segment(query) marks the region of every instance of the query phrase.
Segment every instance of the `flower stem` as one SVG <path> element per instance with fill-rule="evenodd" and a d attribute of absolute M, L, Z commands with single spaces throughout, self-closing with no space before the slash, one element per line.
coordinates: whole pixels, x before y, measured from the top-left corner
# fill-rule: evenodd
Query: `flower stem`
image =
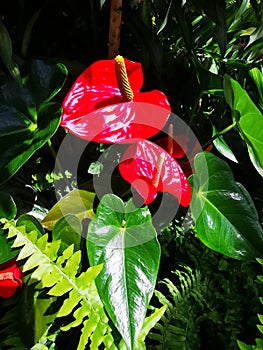
<path fill-rule="evenodd" d="M 221 131 L 216 134 L 207 142 L 201 147 L 204 149 L 206 149 L 209 145 L 213 143 L 213 141 L 222 135 L 223 135 L 229 131 L 236 126 L 236 121 L 233 122 L 233 123 Z"/>

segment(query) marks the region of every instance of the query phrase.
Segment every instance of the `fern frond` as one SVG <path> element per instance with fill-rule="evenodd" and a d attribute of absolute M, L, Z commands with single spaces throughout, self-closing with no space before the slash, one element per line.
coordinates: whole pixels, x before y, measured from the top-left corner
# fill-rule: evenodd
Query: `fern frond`
<path fill-rule="evenodd" d="M 178 278 L 178 286 L 175 285 L 170 279 L 166 278 L 160 283 L 164 284 L 168 289 L 170 294 L 170 298 L 165 296 L 162 292 L 156 290 L 155 294 L 161 304 L 166 306 L 167 308 L 166 312 L 160 321 L 149 335 L 149 338 L 153 340 L 156 344 L 151 348 L 155 349 L 173 349 L 177 348 L 181 350 L 194 350 L 198 349 L 200 340 L 199 337 L 198 324 L 196 321 L 196 308 L 204 309 L 205 303 L 205 299 L 204 297 L 207 285 L 207 281 L 201 281 L 201 274 L 197 271 L 192 271 L 190 268 L 186 271 L 176 271 L 175 274 Z"/>
<path fill-rule="evenodd" d="M 60 328 L 65 331 L 82 324 L 82 331 L 77 350 L 84 350 L 88 343 L 90 349 L 98 349 L 100 344 L 104 344 L 107 349 L 117 349 L 114 344 L 114 340 L 111 334 L 111 329 L 108 323 L 108 319 L 104 311 L 102 303 L 97 292 L 94 280 L 103 266 L 96 266 L 92 267 L 78 275 L 81 258 L 81 251 L 74 252 L 73 244 L 63 251 L 62 255 L 57 256 L 60 246 L 60 241 L 48 242 L 48 235 L 39 236 L 36 231 L 26 232 L 26 226 L 17 227 L 12 223 L 8 222 L 5 226 L 9 231 L 8 238 L 15 237 L 13 247 L 21 249 L 18 260 L 27 259 L 23 267 L 23 273 L 27 272 L 31 272 L 28 282 L 29 285 L 34 283 L 36 289 L 46 289 L 48 295 L 54 297 L 59 297 L 64 299 L 62 304 L 55 317 L 73 316 L 73 321 Z"/>
<path fill-rule="evenodd" d="M 243 350 L 263 350 L 263 337 L 259 338 L 256 338 L 255 343 L 256 341 L 256 345 L 248 345 L 238 340 L 237 339 L 237 343 L 240 349 Z M 259 314 L 258 313 L 258 318 L 261 324 L 259 325 L 256 326 L 263 335 L 263 315 Z M 262 284 L 263 282 L 263 277 L 262 275 L 258 275 L 257 278 L 258 282 Z M 262 267 L 263 267 L 263 260 L 261 259 L 257 259 L 257 260 Z M 263 306 L 263 297 L 258 298 Z"/>

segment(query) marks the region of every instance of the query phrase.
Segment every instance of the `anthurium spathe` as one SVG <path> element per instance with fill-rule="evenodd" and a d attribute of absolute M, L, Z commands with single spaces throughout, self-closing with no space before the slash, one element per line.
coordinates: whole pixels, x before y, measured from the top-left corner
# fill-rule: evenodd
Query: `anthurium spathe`
<path fill-rule="evenodd" d="M 12 259 L 2 264 L 0 264 L 0 297 L 7 299 L 14 295 L 16 291 L 19 286 L 22 286 L 22 272 L 15 258 Z"/>
<path fill-rule="evenodd" d="M 189 183 L 185 175 L 177 161 L 167 152 L 162 148 L 155 144 L 147 140 L 143 140 L 129 146 L 123 156 L 119 165 L 119 170 L 122 177 L 132 185 L 144 200 L 144 204 L 148 204 L 156 198 L 158 191 L 163 192 L 167 192 L 176 197 L 181 205 L 185 207 L 189 205 L 191 197 L 191 192 Z"/>
<path fill-rule="evenodd" d="M 135 138 L 146 139 L 156 134 L 162 129 L 166 122 L 170 113 L 170 106 L 166 97 L 162 92 L 155 90 L 148 92 L 139 92 L 143 82 L 143 75 L 141 63 L 131 61 L 118 55 L 115 59 L 104 60 L 100 60 L 94 63 L 85 70 L 76 80 L 63 102 L 63 111 L 61 125 L 72 133 L 81 138 L 98 142 L 109 143 L 123 142 L 131 140 Z"/>

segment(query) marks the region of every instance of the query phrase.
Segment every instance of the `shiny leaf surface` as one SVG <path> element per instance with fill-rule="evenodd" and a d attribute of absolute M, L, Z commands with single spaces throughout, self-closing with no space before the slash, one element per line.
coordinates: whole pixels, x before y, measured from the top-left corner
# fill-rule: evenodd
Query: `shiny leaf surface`
<path fill-rule="evenodd" d="M 160 260 L 160 247 L 156 237 L 156 232 L 151 221 L 151 215 L 147 207 L 137 209 L 130 200 L 126 205 L 116 196 L 112 194 L 108 194 L 103 197 L 97 209 L 96 218 L 91 221 L 88 230 L 87 246 L 89 262 L 92 266 L 103 263 L 103 268 L 96 280 L 98 291 L 106 309 L 110 317 L 122 336 L 128 348 L 132 350 L 142 327 L 148 304 L 153 292 L 155 286 Z"/>
<path fill-rule="evenodd" d="M 90 219 L 94 218 L 93 205 L 94 199 L 96 194 L 91 192 L 76 189 L 71 192 L 65 196 L 54 205 L 42 221 L 42 225 L 49 230 L 52 230 L 57 221 L 61 219 L 64 216 L 68 214 L 73 214 L 80 220 L 86 219 Z"/>
<path fill-rule="evenodd" d="M 223 135 L 219 135 L 216 139 L 213 140 L 213 143 L 216 148 L 222 155 L 236 163 L 238 163 L 238 162 L 234 154 L 224 139 Z M 218 132 L 215 127 L 214 125 L 213 127 L 213 137 L 218 134 Z"/>
<path fill-rule="evenodd" d="M 163 149 L 157 145 L 149 141 L 141 141 L 128 147 L 121 160 L 119 167 L 120 172 L 123 178 L 131 184 L 141 196 L 144 200 L 145 205 L 151 202 L 156 198 L 158 191 L 163 192 L 167 192 L 176 197 L 182 206 L 188 206 L 190 202 L 191 194 L 190 186 L 186 177 L 177 161 Z M 164 160 L 162 165 L 159 170 L 158 162 L 162 154 L 164 155 Z M 156 186 L 155 182 L 156 174 L 159 173 L 160 177 L 159 183 Z"/>
<path fill-rule="evenodd" d="M 1 191 L 0 192 L 0 219 L 3 218 L 7 218 L 5 219 L 11 220 L 15 218 L 17 211 L 17 209 L 15 203 L 13 199 L 8 193 Z"/>
<path fill-rule="evenodd" d="M 195 221 L 197 234 L 200 239 L 205 245 L 214 250 L 233 258 L 240 259 L 250 259 L 263 256 L 263 236 L 262 229 L 259 222 L 257 211 L 249 194 L 241 184 L 235 182 L 230 168 L 227 163 L 210 153 L 204 153 L 196 155 L 195 162 L 196 174 L 191 176 L 190 181 L 192 185 L 195 184 L 193 188 L 193 196 L 190 207 Z M 208 169 L 208 176 L 205 172 L 206 166 Z"/>
<path fill-rule="evenodd" d="M 58 71 L 57 65 L 50 65 L 41 61 L 31 63 L 31 72 L 23 79 L 23 85 L 16 84 L 18 83 L 11 78 L 2 82 L 0 89 L 0 146 L 1 150 L 0 161 L 1 172 L 0 175 L 0 183 L 5 181 L 16 173 L 19 168 L 29 159 L 34 152 L 40 148 L 53 136 L 59 125 L 61 114 L 61 106 L 57 103 L 53 103 L 49 101 L 58 91 L 64 83 L 66 71 Z"/>
<path fill-rule="evenodd" d="M 240 117 L 238 121 L 238 125 L 240 133 L 243 138 L 246 142 L 248 147 L 251 160 L 256 169 L 261 168 L 260 174 L 262 175 L 263 171 L 263 116 L 259 110 L 250 98 L 246 91 L 241 87 L 239 83 L 228 76 L 225 76 L 224 83 L 225 95 L 227 103 L 230 105 L 233 114 L 238 112 Z"/>

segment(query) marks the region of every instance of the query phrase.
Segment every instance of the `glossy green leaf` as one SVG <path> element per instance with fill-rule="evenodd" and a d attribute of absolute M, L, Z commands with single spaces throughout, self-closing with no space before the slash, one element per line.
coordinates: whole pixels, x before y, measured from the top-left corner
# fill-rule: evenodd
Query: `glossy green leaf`
<path fill-rule="evenodd" d="M 221 135 L 214 139 L 213 143 L 216 148 L 222 155 L 236 163 L 238 163 L 238 162 L 234 154 L 228 145 L 225 141 L 223 135 Z M 218 134 L 218 132 L 215 127 L 214 125 L 213 127 L 213 137 Z"/>
<path fill-rule="evenodd" d="M 134 350 L 146 350 L 146 347 L 145 340 L 147 336 L 150 331 L 157 323 L 162 317 L 164 314 L 166 310 L 166 306 L 163 306 L 159 309 L 155 309 L 153 313 L 150 316 L 146 317 L 142 328 L 138 338 L 134 347 Z M 119 346 L 119 350 L 126 350 L 127 348 L 123 339 L 120 343 Z"/>
<path fill-rule="evenodd" d="M 73 214 L 78 217 L 79 220 L 90 219 L 94 218 L 93 205 L 95 197 L 95 193 L 90 192 L 76 189 L 71 192 L 65 196 L 54 205 L 42 221 L 42 225 L 49 230 L 52 230 L 56 222 L 64 216 L 68 214 Z"/>
<path fill-rule="evenodd" d="M 36 105 L 39 106 L 44 102 L 45 103 L 49 101 L 60 91 L 63 84 L 67 75 L 67 71 L 66 67 L 62 64 L 48 64 L 41 60 L 33 60 L 28 68 L 28 75 L 26 84 L 28 88 L 32 95 L 33 100 Z"/>
<path fill-rule="evenodd" d="M 33 153 L 44 145 L 52 136 L 56 131 L 60 123 L 61 111 L 61 106 L 56 103 L 49 103 L 39 112 L 36 124 L 30 122 L 28 118 L 12 107 L 0 106 L 0 149 L 1 147 L 0 164 L 1 169 L 0 178 L 0 183 L 5 181 L 15 174 L 24 163 L 31 157 Z"/>
<path fill-rule="evenodd" d="M 122 200 L 112 194 L 108 194 L 103 197 L 97 209 L 96 217 L 91 222 L 88 229 L 87 246 L 89 262 L 92 266 L 103 263 L 103 268 L 96 281 L 99 294 L 110 317 L 122 336 L 128 348 L 133 349 L 143 324 L 148 304 L 153 292 L 156 281 L 160 260 L 160 247 L 156 237 L 156 232 L 151 221 L 151 215 L 147 207 L 139 208 L 135 208 L 131 200 L 125 205 Z"/>
<path fill-rule="evenodd" d="M 224 80 L 224 88 L 226 101 L 230 105 L 233 115 L 239 115 L 239 119 L 237 118 L 238 125 L 241 136 L 246 141 L 252 163 L 262 176 L 263 172 L 263 116 L 259 110 L 250 98 L 246 91 L 241 87 L 239 83 L 227 75 L 225 75 Z"/>
<path fill-rule="evenodd" d="M 1 191 L 0 192 L 0 219 L 3 218 L 10 220 L 15 218 L 17 211 L 17 209 L 14 201 L 12 197 L 8 193 Z"/>
<path fill-rule="evenodd" d="M 17 223 L 16 221 L 17 226 L 21 226 L 25 225 L 27 233 L 28 232 L 35 230 L 38 234 L 38 237 L 45 234 L 44 228 L 43 228 L 41 224 L 34 216 L 27 214 L 23 214 L 18 218 Z"/>
<path fill-rule="evenodd" d="M 53 240 L 61 240 L 61 244 L 59 252 L 63 252 L 66 248 L 72 244 L 74 244 L 74 249 L 75 251 L 80 249 L 80 245 L 82 229 L 82 225 L 80 220 L 76 216 L 71 214 L 67 214 L 59 220 L 56 223 L 53 228 L 52 233 Z"/>
<path fill-rule="evenodd" d="M 64 83 L 66 76 L 66 70 L 60 65 L 48 64 L 43 61 L 33 61 L 28 69 L 29 71 L 28 75 L 23 78 L 23 85 L 19 85 L 17 82 L 10 78 L 6 78 L 2 83 L 0 89 L 0 146 L 1 150 L 0 161 L 0 166 L 1 170 L 0 177 L 0 183 L 5 181 L 15 174 L 18 169 L 30 158 L 33 153 L 44 145 L 53 135 L 59 126 L 62 108 L 60 104 L 50 102 L 50 99 L 57 93 Z"/>
<path fill-rule="evenodd" d="M 191 211 L 195 221 L 197 234 L 200 239 L 205 245 L 214 250 L 233 258 L 240 259 L 250 259 L 263 256 L 263 237 L 262 228 L 259 222 L 258 215 L 252 200 L 249 194 L 241 184 L 235 182 L 230 168 L 227 163 L 210 153 L 205 152 L 197 155 L 194 162 L 196 174 L 192 175 L 190 180 L 193 187 L 193 194 L 191 204 Z M 208 176 L 205 172 L 206 166 L 208 170 Z"/>

